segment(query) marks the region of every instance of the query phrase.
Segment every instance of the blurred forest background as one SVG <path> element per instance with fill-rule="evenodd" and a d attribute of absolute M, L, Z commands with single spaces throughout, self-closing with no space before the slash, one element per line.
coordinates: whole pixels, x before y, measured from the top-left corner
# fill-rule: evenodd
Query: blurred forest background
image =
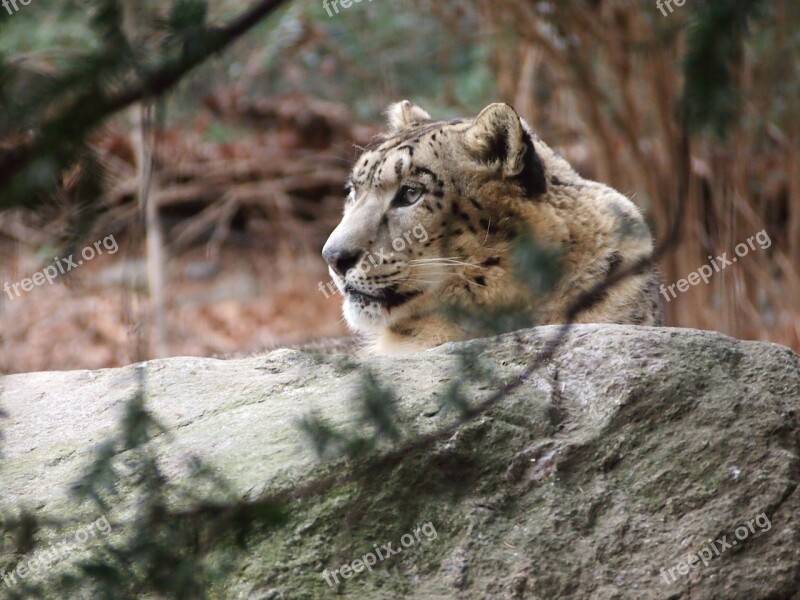
<path fill-rule="evenodd" d="M 721 125 L 693 133 L 689 162 L 691 175 L 680 245 L 660 262 L 664 284 L 676 282 L 724 251 L 732 258 L 735 246 L 764 229 L 772 242 L 666 304 L 668 325 L 717 330 L 739 338 L 776 341 L 800 351 L 800 6 L 792 0 L 728 3 L 753 15 L 744 47 L 721 49 L 736 56 L 722 73 L 712 64 L 692 64 L 685 52 L 697 12 L 715 4 L 692 0 L 663 14 L 654 1 L 596 0 L 537 2 L 526 0 L 365 0 L 335 11 L 320 0 L 288 1 L 221 53 L 202 63 L 148 110 L 135 103 L 94 127 L 72 163 L 62 155 L 37 162 L 13 178 L 0 167 L 0 284 L 18 282 L 62 257 L 113 235 L 120 251 L 101 255 L 64 276 L 13 299 L 0 294 L 0 372 L 111 367 L 159 355 L 218 355 L 343 334 L 339 297 L 321 294 L 319 284 L 329 280 L 319 251 L 340 217 L 345 177 L 359 149 L 381 130 L 385 106 L 404 97 L 419 103 L 438 119 L 473 115 L 490 102 L 507 101 L 584 175 L 610 184 L 631 197 L 645 211 L 657 237 L 663 234 L 676 207 L 683 154 L 678 110 L 685 72 L 695 71 L 700 102 Z M 134 72 L 159 58 L 177 29 L 189 53 L 196 22 L 226 23 L 251 5 L 243 0 L 215 0 L 204 14 L 203 3 L 178 0 L 173 8 L 152 1 L 125 2 L 121 33 L 107 7 L 115 3 L 35 0 L 11 14 L 0 8 L 0 163 L 8 165 L 37 129 L 30 115 L 56 115 L 76 94 L 124 87 L 131 74 L 119 76 L 113 48 L 141 59 Z M 158 207 L 164 242 L 145 235 L 142 191 Z M 729 75 L 739 93 L 715 96 L 714 84 Z"/>

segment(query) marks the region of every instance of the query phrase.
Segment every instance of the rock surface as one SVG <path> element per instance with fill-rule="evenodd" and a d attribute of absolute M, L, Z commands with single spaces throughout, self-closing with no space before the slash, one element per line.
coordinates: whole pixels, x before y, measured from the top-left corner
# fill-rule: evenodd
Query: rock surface
<path fill-rule="evenodd" d="M 712 332 L 605 325 L 576 326 L 550 363 L 488 413 L 463 426 L 447 440 L 385 471 L 293 506 L 290 524 L 266 538 L 254 537 L 236 559 L 237 567 L 212 598 L 321 598 L 507 598 L 512 599 L 591 598 L 791 598 L 800 595 L 800 361 L 789 349 L 772 344 L 737 341 Z M 0 511 L 20 506 L 53 515 L 72 508 L 68 490 L 91 460 L 94 448 L 116 430 L 121 408 L 137 389 L 137 373 L 146 373 L 148 406 L 169 431 L 158 449 L 173 479 L 184 477 L 186 455 L 197 454 L 216 467 L 241 495 L 257 495 L 289 477 L 303 477 L 323 468 L 298 430 L 297 419 L 314 411 L 338 426 L 360 427 L 350 400 L 362 377 L 347 356 L 318 357 L 284 349 L 264 356 L 228 361 L 177 357 L 118 369 L 12 375 L 0 379 L 0 406 L 9 416 L 0 420 Z M 484 342 L 472 341 L 409 356 L 365 359 L 378 379 L 396 392 L 403 427 L 422 433 L 436 430 L 453 419 L 438 407 L 445 386 L 459 377 L 457 351 Z M 502 382 L 514 379 L 556 329 L 543 327 L 491 340 L 482 355 Z M 403 551 L 379 561 L 370 571 L 338 576 L 334 591 L 321 576 L 388 544 Z M 473 399 L 485 398 L 493 389 L 478 383 L 470 387 Z"/>

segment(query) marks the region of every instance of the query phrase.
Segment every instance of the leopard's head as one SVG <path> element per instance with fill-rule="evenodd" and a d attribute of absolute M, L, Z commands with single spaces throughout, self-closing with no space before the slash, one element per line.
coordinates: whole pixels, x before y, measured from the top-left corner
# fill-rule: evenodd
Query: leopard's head
<path fill-rule="evenodd" d="M 504 254 L 520 225 L 521 203 L 531 203 L 547 191 L 544 167 L 535 150 L 533 136 L 510 105 L 492 103 L 471 120 L 434 121 L 427 112 L 405 100 L 389 107 L 389 130 L 363 151 L 356 161 L 347 185 L 347 197 L 342 220 L 322 249 L 331 276 L 343 295 L 345 321 L 356 331 L 378 333 L 388 328 L 403 328 L 403 323 L 434 309 L 441 297 L 458 297 L 479 303 L 490 287 L 510 269 Z"/>

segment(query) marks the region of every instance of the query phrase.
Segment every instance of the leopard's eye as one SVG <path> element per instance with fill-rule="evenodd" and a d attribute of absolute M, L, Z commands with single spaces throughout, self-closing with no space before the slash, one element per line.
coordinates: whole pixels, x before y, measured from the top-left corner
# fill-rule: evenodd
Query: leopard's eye
<path fill-rule="evenodd" d="M 345 206 L 351 205 L 355 198 L 355 194 L 354 187 L 349 181 L 345 186 L 345 191 L 346 195 L 345 202 Z"/>
<path fill-rule="evenodd" d="M 399 189 L 392 202 L 392 206 L 397 207 L 405 207 L 410 206 L 418 202 L 424 194 L 425 190 L 421 186 L 403 185 Z"/>

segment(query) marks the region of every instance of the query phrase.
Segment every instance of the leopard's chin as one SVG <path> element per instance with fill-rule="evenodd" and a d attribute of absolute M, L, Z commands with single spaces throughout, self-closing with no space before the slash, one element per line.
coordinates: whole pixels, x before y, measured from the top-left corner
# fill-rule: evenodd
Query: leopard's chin
<path fill-rule="evenodd" d="M 396 316 L 398 311 L 408 303 L 423 294 L 421 290 L 402 292 L 391 286 L 382 289 L 373 294 L 368 294 L 359 291 L 347 285 L 344 290 L 344 297 L 343 312 L 348 325 L 354 330 L 367 333 L 377 333 L 389 326 L 392 317 Z"/>

